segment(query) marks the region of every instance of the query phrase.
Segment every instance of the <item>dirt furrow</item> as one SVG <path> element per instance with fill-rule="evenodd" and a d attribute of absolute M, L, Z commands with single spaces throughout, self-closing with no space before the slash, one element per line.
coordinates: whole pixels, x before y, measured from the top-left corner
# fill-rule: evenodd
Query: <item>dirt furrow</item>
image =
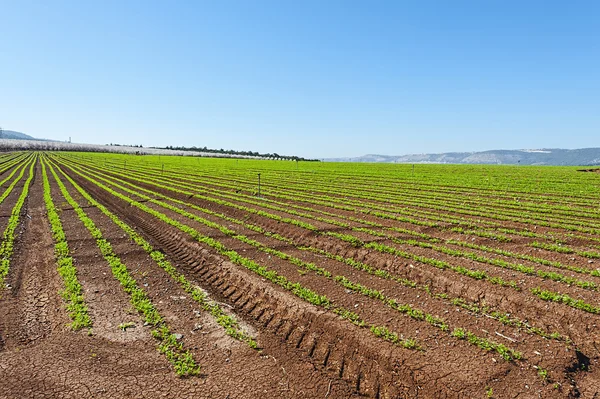
<path fill-rule="evenodd" d="M 250 314 L 256 310 L 259 319 L 265 315 L 269 309 L 273 309 L 273 305 L 276 301 L 270 298 L 258 297 L 258 301 L 255 295 L 250 295 L 239 292 L 239 288 L 231 283 L 236 280 L 233 276 L 239 276 L 241 273 L 235 266 L 227 265 L 228 262 L 222 262 L 218 257 L 206 250 L 193 249 L 196 244 L 188 241 L 188 245 L 192 247 L 187 250 L 183 248 L 181 242 L 186 240 L 176 232 L 172 232 L 170 239 L 168 233 L 169 229 L 165 226 L 156 226 L 157 221 L 150 219 L 131 207 L 128 208 L 114 200 L 98 189 L 92 187 L 82 179 L 72 175 L 77 181 L 94 193 L 94 197 L 99 198 L 112 209 L 119 210 L 122 215 L 130 219 L 138 219 L 133 222 L 155 237 L 155 240 L 161 240 L 162 246 L 167 253 L 172 253 L 176 256 L 181 256 L 184 261 L 187 261 L 189 266 L 193 268 L 203 276 L 212 286 L 222 290 L 223 296 L 228 296 L 234 305 L 238 305 L 240 309 L 245 310 Z M 280 317 L 276 325 L 277 331 L 281 331 L 285 338 L 289 341 L 290 338 L 297 339 L 296 345 L 301 347 L 307 334 L 301 332 L 307 329 L 306 325 L 312 325 L 309 323 L 302 325 L 303 318 L 297 316 L 293 318 L 286 318 Z M 427 363 L 422 363 L 420 366 L 414 363 L 418 359 L 412 359 L 412 366 L 407 367 L 410 370 L 404 378 L 408 377 L 420 385 L 431 389 L 431 381 L 435 380 L 442 381 L 439 370 L 434 371 L 428 367 Z M 455 389 L 457 392 L 465 389 L 480 392 L 482 387 L 476 387 L 465 381 L 461 383 L 446 381 L 444 390 Z M 370 379 L 364 376 L 365 371 L 359 371 L 354 378 L 356 385 L 362 385 Z M 363 343 L 358 353 L 364 352 L 369 345 L 363 345 L 371 339 L 362 336 L 358 330 L 357 335 Z M 343 366 L 338 366 L 338 372 L 342 375 L 347 372 L 347 360 L 339 361 Z M 400 354 L 394 359 L 402 359 L 401 364 L 406 364 L 410 361 L 404 354 Z M 195 253 L 206 253 L 206 260 L 193 255 Z M 269 318 L 267 315 L 267 326 L 273 325 L 273 320 L 276 316 Z M 457 370 L 462 369 L 463 373 L 465 372 L 463 363 L 461 363 L 461 368 L 457 368 L 449 363 L 445 363 Z M 250 291 L 260 292 L 264 290 L 272 291 L 265 287 L 261 290 L 253 289 L 249 286 Z M 238 281 L 251 281 L 246 275 L 244 278 L 236 277 Z M 347 343 L 351 341 L 347 333 L 343 340 Z M 415 373 L 416 369 L 427 371 L 425 374 Z M 481 362 L 474 362 L 473 365 L 481 368 Z M 315 354 L 317 350 L 310 347 L 309 352 Z M 326 357 L 329 363 L 331 356 L 331 352 Z M 352 344 L 347 344 L 345 348 L 352 348 Z M 379 348 L 379 353 L 388 351 Z M 502 380 L 499 384 L 506 383 L 507 380 Z M 321 315 L 318 319 L 322 319 L 326 315 Z M 499 374 L 508 374 L 505 370 Z M 371 395 L 377 390 L 370 390 Z M 330 326 L 328 330 L 336 330 Z M 223 270 L 224 266 L 228 267 L 226 271 Z M 331 324 L 335 324 L 336 320 L 334 319 Z M 288 297 L 284 301 L 291 301 Z M 301 338 L 294 338 L 297 334 Z M 524 375 L 523 370 L 519 371 Z M 341 359 L 347 359 L 342 356 Z M 274 310 L 272 313 L 277 314 Z M 451 371 L 448 375 L 452 375 Z M 154 234 L 152 230 L 154 227 Z"/>
<path fill-rule="evenodd" d="M 246 397 L 254 388 L 269 397 L 292 397 L 299 392 L 316 396 L 325 395 L 327 390 L 338 397 L 351 397 L 353 389 L 343 382 L 329 383 L 329 379 L 323 367 L 316 365 L 307 370 L 305 362 L 311 360 L 295 348 L 281 345 L 277 338 L 259 335 L 259 342 L 263 348 L 262 354 L 227 336 L 222 328 L 187 295 L 152 259 L 124 234 L 122 230 L 95 208 L 86 208 L 87 212 L 103 232 L 104 237 L 113 244 L 113 248 L 124 264 L 128 265 L 138 282 L 142 284 L 157 308 L 175 332 L 180 332 L 186 344 L 193 352 L 197 360 L 201 365 L 205 383 L 225 390 L 233 397 Z M 262 378 L 265 374 L 274 378 Z M 232 380 L 232 375 L 241 376 Z"/>

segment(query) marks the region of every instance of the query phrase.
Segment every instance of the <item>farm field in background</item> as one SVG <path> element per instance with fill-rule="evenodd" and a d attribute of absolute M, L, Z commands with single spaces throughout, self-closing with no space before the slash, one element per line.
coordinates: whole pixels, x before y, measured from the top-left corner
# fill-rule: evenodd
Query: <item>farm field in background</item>
<path fill-rule="evenodd" d="M 600 390 L 600 332 L 600 173 L 581 173 L 574 167 L 554 167 L 319 163 L 61 152 L 17 152 L 0 154 L 0 398 L 51 397 L 347 398 L 352 397 L 395 398 L 549 398 L 594 397 Z"/>

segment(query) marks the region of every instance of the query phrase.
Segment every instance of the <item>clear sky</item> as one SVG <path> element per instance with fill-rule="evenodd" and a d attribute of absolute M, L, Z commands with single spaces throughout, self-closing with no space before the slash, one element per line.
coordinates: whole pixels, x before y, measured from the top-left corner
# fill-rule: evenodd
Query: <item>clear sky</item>
<path fill-rule="evenodd" d="M 204 1 L 52 1 L 0 0 L 0 126 L 38 137 L 86 143 L 140 144 L 147 146 L 181 145 L 268 152 L 317 158 L 355 156 L 371 153 L 394 155 L 417 153 L 496 149 L 600 147 L 600 1 L 474 0 L 356 1 L 352 0 Z"/>

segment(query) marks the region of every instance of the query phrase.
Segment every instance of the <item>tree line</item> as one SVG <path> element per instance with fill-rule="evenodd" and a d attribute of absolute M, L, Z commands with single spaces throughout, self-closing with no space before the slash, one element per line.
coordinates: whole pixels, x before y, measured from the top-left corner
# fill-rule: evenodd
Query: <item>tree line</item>
<path fill-rule="evenodd" d="M 198 147 L 194 146 L 190 147 L 176 146 L 169 146 L 165 147 L 158 147 L 156 148 L 180 151 L 190 151 L 203 152 L 217 154 L 221 154 L 256 157 L 273 159 L 280 160 L 305 161 L 316 162 L 320 161 L 317 159 L 310 159 L 302 157 L 285 155 L 280 155 L 276 153 L 262 153 L 250 151 L 242 151 L 219 149 L 212 149 L 205 147 Z"/>

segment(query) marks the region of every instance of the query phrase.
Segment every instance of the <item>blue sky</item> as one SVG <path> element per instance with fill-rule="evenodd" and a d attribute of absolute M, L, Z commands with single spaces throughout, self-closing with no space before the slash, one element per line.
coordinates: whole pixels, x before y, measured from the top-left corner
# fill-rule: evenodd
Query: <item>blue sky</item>
<path fill-rule="evenodd" d="M 412 153 L 555 147 L 567 148 L 600 147 L 600 1 L 512 1 L 504 0 L 400 1 L 172 1 L 63 1 L 37 2 L 0 0 L 0 126 L 35 136 L 89 143 L 141 144 L 148 146 L 180 145 L 271 152 L 317 158 L 355 156 L 371 153 L 394 155 Z"/>

